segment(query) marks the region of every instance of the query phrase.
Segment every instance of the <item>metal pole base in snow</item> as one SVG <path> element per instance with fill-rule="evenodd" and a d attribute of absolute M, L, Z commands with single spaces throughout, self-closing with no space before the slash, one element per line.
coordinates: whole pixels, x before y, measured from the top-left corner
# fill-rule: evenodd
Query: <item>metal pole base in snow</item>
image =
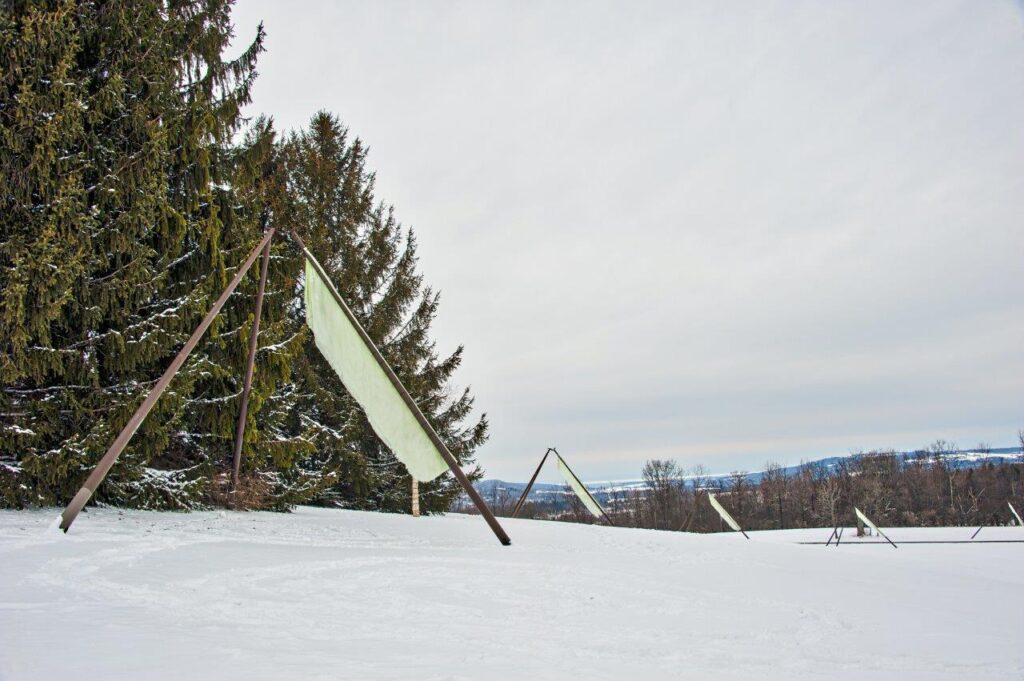
<path fill-rule="evenodd" d="M 885 538 L 888 543 L 894 548 L 898 548 L 898 547 L 886 534 L 876 527 L 877 528 L 875 528 L 882 537 Z"/>

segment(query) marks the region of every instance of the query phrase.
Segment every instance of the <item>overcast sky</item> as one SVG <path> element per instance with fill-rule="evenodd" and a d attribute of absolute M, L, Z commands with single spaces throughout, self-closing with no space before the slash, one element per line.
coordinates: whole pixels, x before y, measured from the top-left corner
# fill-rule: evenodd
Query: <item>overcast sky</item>
<path fill-rule="evenodd" d="M 547 446 L 557 446 L 584 480 L 637 477 L 646 458 L 668 458 L 720 472 L 882 447 L 914 449 L 942 437 L 964 445 L 1013 445 L 1024 420 L 1024 27 L 1021 6 L 1008 1 L 920 2 L 368 2 L 239 0 L 234 17 L 239 36 L 248 37 L 262 19 L 269 34 L 250 113 L 271 113 L 282 130 L 304 125 L 318 108 L 334 112 L 369 146 L 379 194 L 419 236 L 422 273 L 444 295 L 435 334 L 442 352 L 465 343 L 465 361 L 456 381 L 471 387 L 492 423 L 492 439 L 477 454 L 489 477 L 525 480 Z"/>

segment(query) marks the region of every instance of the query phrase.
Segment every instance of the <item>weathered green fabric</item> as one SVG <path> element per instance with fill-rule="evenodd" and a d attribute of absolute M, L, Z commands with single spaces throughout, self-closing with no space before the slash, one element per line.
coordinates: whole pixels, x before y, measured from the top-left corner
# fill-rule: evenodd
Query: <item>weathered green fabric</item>
<path fill-rule="evenodd" d="M 874 523 L 863 514 L 859 509 L 855 507 L 855 513 L 860 520 L 881 536 L 885 536 Z"/>
<path fill-rule="evenodd" d="M 602 518 L 604 514 L 602 508 L 590 493 L 567 466 L 560 456 L 556 453 L 557 463 L 560 471 L 567 483 L 591 513 L 598 518 Z"/>
<path fill-rule="evenodd" d="M 722 518 L 733 530 L 742 532 L 740 525 L 736 521 L 717 500 L 714 494 L 709 492 L 708 495 L 710 503 Z"/>
<path fill-rule="evenodd" d="M 1012 503 L 1008 502 L 1008 505 L 1011 511 L 1016 518 L 1019 526 L 1024 526 L 1024 520 L 1021 519 L 1021 517 L 1016 510 L 1012 505 Z"/>
<path fill-rule="evenodd" d="M 375 433 L 405 466 L 413 477 L 424 482 L 432 480 L 448 470 L 447 464 L 383 370 L 344 311 L 335 300 L 326 284 L 307 259 L 305 270 L 305 290 L 306 320 L 313 333 L 317 347 L 338 375 L 347 390 L 363 409 Z"/>

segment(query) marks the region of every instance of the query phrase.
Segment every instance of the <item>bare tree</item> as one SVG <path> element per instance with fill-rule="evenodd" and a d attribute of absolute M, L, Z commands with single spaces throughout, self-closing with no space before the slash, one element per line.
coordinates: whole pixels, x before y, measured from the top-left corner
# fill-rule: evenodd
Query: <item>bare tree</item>
<path fill-rule="evenodd" d="M 772 504 L 775 508 L 777 525 L 778 529 L 784 529 L 784 502 L 787 492 L 787 478 L 784 470 L 780 464 L 772 462 L 768 462 L 762 475 L 761 488 L 765 504 Z"/>
<path fill-rule="evenodd" d="M 691 531 L 699 521 L 702 515 L 702 507 L 701 502 L 707 483 L 708 473 L 703 465 L 699 464 L 690 469 L 688 474 L 689 480 L 689 485 L 684 485 L 682 489 L 684 496 L 684 504 L 688 499 L 690 509 L 680 525 L 680 530 Z"/>
<path fill-rule="evenodd" d="M 841 482 L 838 476 L 826 476 L 819 484 L 819 494 L 823 506 L 827 510 L 831 525 L 835 527 L 839 525 L 837 512 L 841 493 Z"/>
<path fill-rule="evenodd" d="M 682 483 L 682 471 L 675 460 L 652 459 L 647 461 L 643 467 L 642 476 L 648 489 L 649 497 L 649 507 L 654 519 L 653 526 L 658 529 L 675 529 L 679 524 L 679 517 L 681 509 L 679 489 Z"/>

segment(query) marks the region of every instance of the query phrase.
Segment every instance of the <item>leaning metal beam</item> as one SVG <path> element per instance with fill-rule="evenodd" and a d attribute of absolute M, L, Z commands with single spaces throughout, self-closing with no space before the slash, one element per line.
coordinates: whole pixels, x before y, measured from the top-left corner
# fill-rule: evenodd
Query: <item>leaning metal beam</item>
<path fill-rule="evenodd" d="M 543 467 L 546 460 L 553 448 L 548 448 L 541 460 L 541 461 L 528 483 L 514 507 L 511 517 L 515 518 L 518 514 L 525 502 L 537 478 L 539 473 Z"/>
<path fill-rule="evenodd" d="M 264 248 L 268 245 L 275 231 L 271 227 L 253 250 L 204 318 L 138 408 L 62 514 L 60 528 L 66 533 L 77 516 L 107 475 L 119 456 L 206 331 Z"/>
<path fill-rule="evenodd" d="M 828 540 L 825 544 L 825 546 L 829 546 L 830 545 L 833 538 L 837 537 L 838 533 L 838 526 L 835 526 Z"/>
<path fill-rule="evenodd" d="M 263 250 L 260 277 L 257 290 L 253 325 L 250 334 L 247 362 L 242 391 L 236 434 L 230 487 L 233 492 L 237 488 L 240 473 L 241 457 L 254 370 L 255 359 L 258 345 L 258 337 L 270 256 L 271 242 L 268 241 Z"/>
<path fill-rule="evenodd" d="M 491 511 L 460 467 L 458 462 L 427 420 L 418 406 L 335 288 L 329 276 L 296 232 L 292 230 L 290 234 L 309 262 L 323 280 L 331 294 L 398 393 L 463 488 L 502 544 L 509 545 L 511 541 Z"/>
<path fill-rule="evenodd" d="M 842 535 L 845 528 L 837 525 L 833 530 L 832 534 L 829 539 L 825 544 L 825 546 L 829 546 L 833 538 L 835 538 L 836 542 L 835 546 L 838 547 L 841 540 Z"/>

